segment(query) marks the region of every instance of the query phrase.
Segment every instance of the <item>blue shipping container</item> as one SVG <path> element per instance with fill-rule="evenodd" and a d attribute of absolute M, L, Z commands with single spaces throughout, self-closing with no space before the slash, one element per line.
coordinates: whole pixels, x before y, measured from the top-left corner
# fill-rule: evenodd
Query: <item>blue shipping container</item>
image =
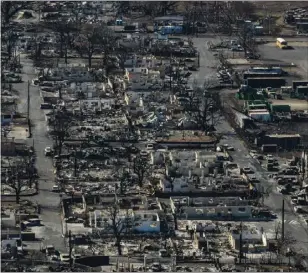
<path fill-rule="evenodd" d="M 162 35 L 171 34 L 181 34 L 183 31 L 183 27 L 181 26 L 163 26 L 162 28 L 161 26 L 160 32 Z"/>

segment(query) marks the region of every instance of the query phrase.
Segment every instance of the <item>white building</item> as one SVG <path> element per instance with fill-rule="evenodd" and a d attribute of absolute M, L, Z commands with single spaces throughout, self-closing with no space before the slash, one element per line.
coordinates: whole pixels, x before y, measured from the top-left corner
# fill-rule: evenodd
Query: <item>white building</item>
<path fill-rule="evenodd" d="M 266 235 L 264 232 L 257 229 L 252 229 L 248 230 L 244 230 L 242 231 L 238 230 L 234 230 L 230 232 L 229 237 L 229 241 L 232 248 L 238 250 L 240 249 L 240 237 L 242 234 L 242 251 L 248 253 L 256 253 L 263 252 L 268 250 L 268 244 Z"/>

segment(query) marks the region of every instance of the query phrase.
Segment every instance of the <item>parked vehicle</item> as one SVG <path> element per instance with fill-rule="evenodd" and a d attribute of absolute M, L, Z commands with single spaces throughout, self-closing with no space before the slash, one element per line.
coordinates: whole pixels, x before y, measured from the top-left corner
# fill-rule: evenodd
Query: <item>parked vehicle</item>
<path fill-rule="evenodd" d="M 69 262 L 70 261 L 70 257 L 69 254 L 66 253 L 62 253 L 61 252 L 60 257 L 61 262 Z"/>
<path fill-rule="evenodd" d="M 59 193 L 60 191 L 60 187 L 58 185 L 54 185 L 52 188 L 52 192 Z"/>
<path fill-rule="evenodd" d="M 255 172 L 249 167 L 244 167 L 242 170 L 243 173 L 248 174 L 252 174 Z"/>
<path fill-rule="evenodd" d="M 42 103 L 40 107 L 40 109 L 45 109 L 46 110 L 53 109 L 54 108 L 52 104 L 46 103 Z"/>
<path fill-rule="evenodd" d="M 46 147 L 44 151 L 46 157 L 47 156 L 52 156 L 53 152 L 52 148 L 50 147 Z"/>
<path fill-rule="evenodd" d="M 73 253 L 73 258 L 74 260 L 77 259 L 81 258 L 81 254 L 79 254 L 75 253 L 74 255 Z"/>
<path fill-rule="evenodd" d="M 52 245 L 47 245 L 44 250 L 46 255 L 48 256 L 55 255 L 55 253 L 56 251 L 54 246 Z"/>

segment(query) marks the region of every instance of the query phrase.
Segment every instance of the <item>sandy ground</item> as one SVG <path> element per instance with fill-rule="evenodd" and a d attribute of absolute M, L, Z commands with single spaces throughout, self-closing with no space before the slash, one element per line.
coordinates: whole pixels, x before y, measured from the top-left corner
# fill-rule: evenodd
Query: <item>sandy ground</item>
<path fill-rule="evenodd" d="M 304 100 L 290 99 L 285 99 L 283 100 L 271 100 L 271 102 L 275 105 L 290 105 L 292 111 L 299 110 L 308 110 L 308 102 Z"/>
<path fill-rule="evenodd" d="M 17 140 L 26 140 L 29 135 L 28 126 L 24 125 L 26 126 L 13 126 L 12 130 L 9 132 L 8 137 L 11 137 Z"/>
<path fill-rule="evenodd" d="M 261 12 L 265 10 L 269 10 L 274 13 L 281 13 L 289 9 L 289 8 L 298 7 L 298 8 L 303 7 L 308 7 L 308 3 L 304 1 L 298 1 L 290 3 L 289 1 L 257 1 L 253 3 L 256 8 L 256 12 Z"/>

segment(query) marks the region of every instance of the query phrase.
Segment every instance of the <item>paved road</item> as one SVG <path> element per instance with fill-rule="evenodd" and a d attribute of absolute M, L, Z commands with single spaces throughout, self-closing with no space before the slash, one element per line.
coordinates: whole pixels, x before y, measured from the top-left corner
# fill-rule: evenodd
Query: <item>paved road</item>
<path fill-rule="evenodd" d="M 212 43 L 219 42 L 219 38 L 192 38 L 195 47 L 197 47 L 200 55 L 200 64 L 199 71 L 195 73 L 192 75 L 190 80 L 191 82 L 195 81 L 198 85 L 202 85 L 208 81 L 217 81 L 216 73 L 217 61 L 212 52 L 208 51 L 207 44 L 210 40 Z"/>
<path fill-rule="evenodd" d="M 33 125 L 32 132 L 32 138 L 27 139 L 28 144 L 30 145 L 34 144 L 37 157 L 36 164 L 40 178 L 39 185 L 39 194 L 30 198 L 32 201 L 36 201 L 44 206 L 50 208 L 43 208 L 40 216 L 44 225 L 38 232 L 39 236 L 41 236 L 47 244 L 52 244 L 60 250 L 65 250 L 64 240 L 61 236 L 62 230 L 59 205 L 60 201 L 59 195 L 51 192 L 54 181 L 53 167 L 51 159 L 44 157 L 44 147 L 52 145 L 52 140 L 46 137 L 46 125 L 45 116 L 42 109 L 40 109 L 41 99 L 38 87 L 32 86 L 30 88 L 30 118 Z M 18 111 L 25 113 L 27 112 L 27 82 L 36 77 L 34 69 L 32 64 L 32 60 L 27 59 L 22 54 L 21 58 L 21 62 L 23 66 L 23 72 L 22 76 L 23 82 L 13 86 L 19 91 L 20 100 L 18 106 Z"/>
<path fill-rule="evenodd" d="M 266 59 L 283 61 L 285 63 L 294 63 L 297 67 L 293 70 L 295 71 L 301 76 L 307 79 L 308 77 L 308 47 L 306 46 L 307 47 L 294 46 L 294 50 L 281 50 L 274 46 L 270 44 L 263 44 L 265 45 L 260 45 L 258 48 L 261 54 L 262 58 Z M 308 38 L 306 38 L 307 42 Z"/>
<path fill-rule="evenodd" d="M 278 221 L 272 222 L 256 223 L 256 225 L 263 226 L 268 233 L 274 233 L 275 226 L 280 219 L 281 222 L 281 211 L 283 198 L 285 198 L 285 229 L 286 233 L 290 233 L 297 242 L 296 247 L 299 252 L 308 254 L 308 228 L 293 212 L 289 199 L 274 191 L 269 196 L 265 198 L 265 205 L 271 208 L 278 216 Z M 223 119 L 217 127 L 218 133 L 223 133 L 225 136 L 221 143 L 223 144 L 227 143 L 235 148 L 235 152 L 232 152 L 232 156 L 237 163 L 242 167 L 248 166 L 252 168 L 256 173 L 261 182 L 261 185 L 266 189 L 272 186 L 268 178 L 268 174 L 260 165 L 257 161 L 249 156 L 249 152 L 244 143 L 235 133 L 233 129 L 226 120 Z M 211 55 L 212 53 L 208 51 L 204 45 L 208 40 L 208 38 L 198 38 L 196 44 L 196 45 L 200 51 L 200 65 L 203 69 L 196 75 L 199 79 L 198 82 L 201 82 L 206 76 L 205 72 L 212 76 L 215 70 L 208 67 L 209 62 L 213 68 L 218 65 L 217 64 Z M 222 95 L 224 102 L 228 103 L 227 99 L 225 95 L 229 92 L 234 92 L 231 90 L 225 90 Z"/>

